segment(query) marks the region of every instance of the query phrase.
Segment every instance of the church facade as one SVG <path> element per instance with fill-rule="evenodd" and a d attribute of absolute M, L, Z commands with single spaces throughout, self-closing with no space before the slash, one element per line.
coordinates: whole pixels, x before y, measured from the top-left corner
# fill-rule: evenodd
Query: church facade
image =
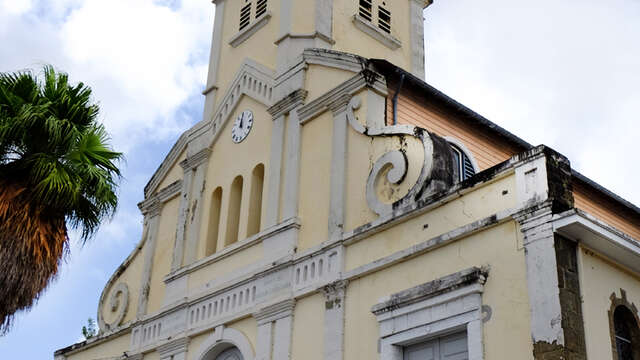
<path fill-rule="evenodd" d="M 145 219 L 142 240 L 105 285 L 98 308 L 99 335 L 55 352 L 54 359 L 234 360 L 369 359 L 391 360 L 482 359 L 640 359 L 639 303 L 640 291 L 640 210 L 572 169 L 568 159 L 546 146 L 533 146 L 487 120 L 425 83 L 423 12 L 431 0 L 215 0 L 215 21 L 203 119 L 181 136 L 144 189 L 144 200 L 138 205 Z"/>

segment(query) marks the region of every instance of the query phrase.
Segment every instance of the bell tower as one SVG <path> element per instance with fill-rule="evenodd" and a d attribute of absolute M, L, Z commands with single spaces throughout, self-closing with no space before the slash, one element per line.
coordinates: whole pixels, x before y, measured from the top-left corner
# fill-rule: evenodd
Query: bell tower
<path fill-rule="evenodd" d="M 317 48 L 340 51 L 364 57 L 385 59 L 421 78 L 424 78 L 424 40 L 423 11 L 433 0 L 213 0 L 215 7 L 215 17 L 208 78 L 204 93 L 206 97 L 204 119 L 208 121 L 220 102 L 219 94 L 228 90 L 238 66 L 247 58 L 275 72 L 276 78 L 296 65 L 304 49 Z"/>

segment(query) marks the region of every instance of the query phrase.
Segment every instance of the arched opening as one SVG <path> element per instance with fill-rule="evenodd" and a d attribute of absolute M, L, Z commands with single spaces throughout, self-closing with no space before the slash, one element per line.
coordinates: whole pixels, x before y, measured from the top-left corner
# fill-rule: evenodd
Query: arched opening
<path fill-rule="evenodd" d="M 457 170 L 458 174 L 458 181 L 463 181 L 473 176 L 476 172 L 476 168 L 471 157 L 463 148 L 463 147 L 450 141 L 448 142 L 451 147 L 453 157 L 454 165 Z"/>
<path fill-rule="evenodd" d="M 613 317 L 614 323 L 614 327 L 615 349 L 617 353 L 617 360 L 640 360 L 640 331 L 635 317 L 628 307 L 623 305 L 619 305 L 615 309 Z"/>
<path fill-rule="evenodd" d="M 249 210 L 248 219 L 247 236 L 252 236 L 260 231 L 263 188 L 264 178 L 264 164 L 258 164 L 254 169 L 252 173 Z"/>
<path fill-rule="evenodd" d="M 243 180 L 242 176 L 237 176 L 233 181 L 231 186 L 228 210 L 227 227 L 225 243 L 225 246 L 232 244 L 238 240 L 239 225 L 241 205 L 242 196 Z"/>
<path fill-rule="evenodd" d="M 243 360 L 242 354 L 240 352 L 235 346 L 224 351 L 215 357 L 215 360 Z"/>
<path fill-rule="evenodd" d="M 209 229 L 207 237 L 206 250 L 206 257 L 216 252 L 217 248 L 217 244 L 219 232 L 219 224 L 221 212 L 222 196 L 222 188 L 218 186 L 212 195 L 209 222 Z"/>

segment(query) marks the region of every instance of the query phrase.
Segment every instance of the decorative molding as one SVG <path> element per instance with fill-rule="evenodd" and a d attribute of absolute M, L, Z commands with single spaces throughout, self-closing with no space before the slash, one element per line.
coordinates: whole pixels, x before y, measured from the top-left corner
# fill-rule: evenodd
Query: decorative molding
<path fill-rule="evenodd" d="M 187 352 L 189 343 L 190 343 L 190 338 L 181 338 L 169 342 L 164 344 L 157 347 L 157 351 L 162 359 L 174 356 L 178 354 L 185 353 Z"/>
<path fill-rule="evenodd" d="M 305 105 L 298 110 L 299 121 L 303 125 L 327 110 L 338 109 L 335 105 L 337 102 L 344 106 L 344 101 L 350 98 L 351 95 L 368 86 L 385 97 L 387 93 L 386 81 L 382 75 L 366 70 L 359 73 L 350 79 Z"/>
<path fill-rule="evenodd" d="M 250 24 L 235 35 L 228 41 L 229 45 L 235 48 L 238 46 L 267 24 L 272 16 L 272 12 L 268 11 L 256 19 Z"/>
<path fill-rule="evenodd" d="M 289 299 L 278 303 L 273 304 L 261 309 L 253 315 L 259 325 L 269 322 L 273 322 L 286 317 L 292 316 L 296 303 L 295 299 Z"/>
<path fill-rule="evenodd" d="M 309 92 L 303 89 L 298 89 L 287 96 L 278 101 L 274 105 L 267 109 L 267 112 L 275 119 L 281 116 L 285 115 L 298 106 L 303 104 Z"/>
<path fill-rule="evenodd" d="M 354 15 L 352 20 L 356 28 L 357 28 L 381 43 L 393 51 L 403 46 L 400 40 L 385 32 L 379 29 L 369 22 L 358 15 Z"/>
<path fill-rule="evenodd" d="M 192 155 L 188 157 L 179 164 L 183 169 L 185 171 L 191 170 L 196 168 L 200 165 L 207 161 L 211 154 L 211 150 L 209 148 L 205 148 Z"/>
<path fill-rule="evenodd" d="M 127 313 L 129 302 L 129 291 L 126 283 L 121 282 L 114 287 L 109 298 L 109 310 L 116 313 L 115 319 L 108 323 L 104 320 L 104 316 L 101 312 L 104 311 L 104 306 L 101 298 L 101 306 L 98 307 L 103 311 L 99 311 L 98 321 L 100 328 L 106 331 L 114 329 L 120 325 Z M 120 294 L 120 300 L 118 297 Z"/>
<path fill-rule="evenodd" d="M 198 360 L 213 359 L 225 350 L 231 347 L 236 347 L 241 353 L 243 359 L 250 360 L 254 359 L 255 354 L 252 345 L 242 332 L 234 329 L 223 326 L 219 326 L 215 330 L 200 346 L 194 358 L 193 359 Z"/>
<path fill-rule="evenodd" d="M 316 32 L 305 34 L 297 34 L 288 32 L 280 36 L 279 38 L 275 40 L 274 44 L 279 45 L 283 41 L 287 39 L 319 39 L 325 42 L 330 45 L 335 45 L 335 40 L 321 33 L 316 31 Z"/>
<path fill-rule="evenodd" d="M 386 300 L 373 306 L 372 311 L 379 322 L 380 344 L 380 360 L 403 360 L 403 347 L 409 344 L 440 336 L 456 330 L 465 329 L 468 343 L 468 355 L 470 360 L 480 360 L 484 358 L 482 329 L 483 325 L 482 306 L 482 293 L 488 272 L 487 268 L 470 268 L 392 295 Z"/>

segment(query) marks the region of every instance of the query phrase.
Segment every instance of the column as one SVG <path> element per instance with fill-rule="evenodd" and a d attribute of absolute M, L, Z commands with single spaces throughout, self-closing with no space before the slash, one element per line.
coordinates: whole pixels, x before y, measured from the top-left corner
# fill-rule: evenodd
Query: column
<path fill-rule="evenodd" d="M 341 238 L 344 225 L 344 206 L 346 174 L 347 148 L 347 122 L 346 109 L 351 96 L 347 94 L 337 99 L 331 107 L 333 114 L 332 157 L 330 180 L 330 208 L 328 228 L 329 240 L 335 240 Z"/>
<path fill-rule="evenodd" d="M 265 307 L 253 315 L 258 324 L 258 328 L 256 352 L 256 360 L 285 360 L 290 359 L 291 355 L 292 328 L 293 326 L 293 313 L 295 306 L 295 299 L 290 299 Z"/>
<path fill-rule="evenodd" d="M 144 202 L 140 204 L 140 208 L 145 218 L 144 223 L 145 225 L 143 237 L 145 237 L 144 246 L 144 260 L 137 312 L 137 318 L 143 317 L 147 312 L 147 308 L 150 286 L 152 267 L 153 269 L 153 259 L 155 254 L 156 242 L 162 205 L 158 199 L 153 198 L 148 202 Z"/>

